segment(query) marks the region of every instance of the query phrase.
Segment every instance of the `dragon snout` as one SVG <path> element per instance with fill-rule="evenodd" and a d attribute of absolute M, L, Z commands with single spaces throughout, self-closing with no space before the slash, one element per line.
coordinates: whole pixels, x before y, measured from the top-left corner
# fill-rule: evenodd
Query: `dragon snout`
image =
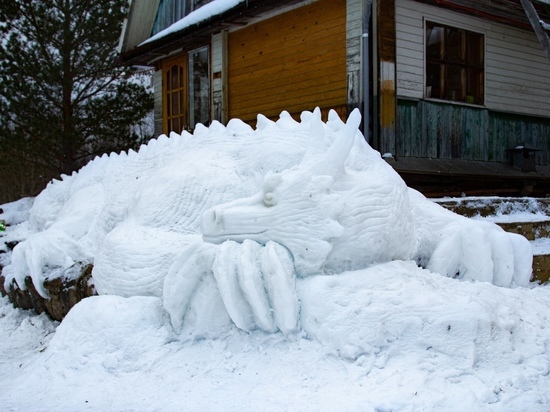
<path fill-rule="evenodd" d="M 220 207 L 215 207 L 205 211 L 202 215 L 201 222 L 201 230 L 203 234 L 207 234 L 209 235 L 218 233 L 223 230 L 224 225 L 223 212 Z"/>

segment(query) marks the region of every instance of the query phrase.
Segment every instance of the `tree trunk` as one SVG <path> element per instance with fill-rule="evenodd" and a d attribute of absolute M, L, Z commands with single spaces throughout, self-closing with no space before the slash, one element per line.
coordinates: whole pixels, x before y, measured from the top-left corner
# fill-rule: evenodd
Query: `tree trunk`
<path fill-rule="evenodd" d="M 72 58 L 71 54 L 73 50 L 71 26 L 71 0 L 63 0 L 63 16 L 64 20 L 63 29 L 63 41 L 62 54 L 63 76 L 62 84 L 63 86 L 63 100 L 62 104 L 63 110 L 63 122 L 62 151 L 63 155 L 62 168 L 61 172 L 67 174 L 71 174 L 75 167 L 75 160 L 76 156 L 75 151 L 73 123 L 73 103 L 72 99 L 74 83 L 72 69 Z"/>

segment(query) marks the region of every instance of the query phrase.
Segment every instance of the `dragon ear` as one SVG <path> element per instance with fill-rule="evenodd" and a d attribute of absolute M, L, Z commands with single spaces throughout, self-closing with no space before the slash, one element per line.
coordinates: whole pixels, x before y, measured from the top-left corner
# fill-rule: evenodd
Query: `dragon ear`
<path fill-rule="evenodd" d="M 353 145 L 361 120 L 361 115 L 359 109 L 354 109 L 349 116 L 343 131 L 343 135 L 335 140 L 331 146 L 328 149 L 325 155 L 325 161 L 330 171 L 328 174 L 334 177 L 344 169 L 344 165 Z"/>

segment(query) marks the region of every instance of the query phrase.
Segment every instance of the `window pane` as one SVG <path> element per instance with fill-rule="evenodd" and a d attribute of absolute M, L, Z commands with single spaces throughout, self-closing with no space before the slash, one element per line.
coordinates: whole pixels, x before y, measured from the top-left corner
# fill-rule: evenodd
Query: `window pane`
<path fill-rule="evenodd" d="M 191 0 L 160 0 L 152 29 L 151 36 L 161 31 L 177 21 L 181 19 L 192 11 L 191 4 Z"/>
<path fill-rule="evenodd" d="M 446 89 L 445 98 L 449 100 L 456 101 L 465 101 L 465 97 L 466 73 L 465 68 L 459 66 L 447 64 Z"/>
<path fill-rule="evenodd" d="M 484 62 L 484 57 L 483 36 L 478 34 L 469 33 L 468 38 L 468 64 L 479 68 L 483 68 Z"/>
<path fill-rule="evenodd" d="M 447 60 L 451 62 L 458 62 L 462 63 L 465 62 L 466 52 L 465 54 L 466 42 L 465 31 L 452 28 L 447 28 L 447 36 L 446 38 L 447 42 L 446 44 Z"/>
<path fill-rule="evenodd" d="M 172 114 L 176 116 L 181 114 L 180 113 L 179 98 L 179 94 L 182 92 L 173 92 L 171 96 L 172 110 Z"/>
<path fill-rule="evenodd" d="M 199 123 L 208 124 L 210 119 L 210 87 L 209 64 L 209 49 L 205 47 L 194 51 L 189 54 L 189 103 L 190 127 L 193 128 Z"/>
<path fill-rule="evenodd" d="M 426 97 L 439 98 L 443 98 L 443 81 L 444 77 L 443 75 L 444 71 L 443 70 L 444 66 L 441 64 L 427 64 L 427 80 Z"/>
<path fill-rule="evenodd" d="M 213 0 L 193 0 L 194 6 L 194 10 L 195 10 L 212 1 Z"/>
<path fill-rule="evenodd" d="M 175 65 L 171 67 L 171 83 L 169 83 L 171 91 L 172 90 L 177 89 L 179 85 L 180 81 L 179 70 L 179 66 Z"/>
<path fill-rule="evenodd" d="M 444 32 L 444 28 L 428 23 L 427 30 L 427 43 L 426 41 L 427 49 L 427 56 L 431 58 L 438 59 L 443 59 L 443 49 L 444 42 L 443 38 Z"/>
<path fill-rule="evenodd" d="M 179 117 L 177 117 L 172 120 L 172 128 L 169 130 L 174 131 L 177 133 L 181 133 L 182 130 Z"/>
<path fill-rule="evenodd" d="M 179 103 L 181 108 L 181 112 L 179 113 L 181 118 L 181 122 L 182 128 L 186 126 L 185 125 L 188 123 L 185 121 L 186 106 L 185 101 L 185 95 L 186 91 L 184 90 L 182 90 L 179 94 Z"/>
<path fill-rule="evenodd" d="M 474 69 L 470 69 L 468 79 L 467 102 L 477 104 L 483 104 L 483 92 L 484 76 L 482 70 Z"/>

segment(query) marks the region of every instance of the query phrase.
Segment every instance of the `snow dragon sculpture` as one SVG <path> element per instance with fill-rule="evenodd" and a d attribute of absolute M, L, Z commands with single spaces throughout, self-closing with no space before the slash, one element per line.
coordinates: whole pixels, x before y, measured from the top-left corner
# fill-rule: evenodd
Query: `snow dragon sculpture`
<path fill-rule="evenodd" d="M 299 305 L 295 286 L 296 278 L 318 274 L 336 274 L 394 260 L 413 260 L 432 271 L 460 279 L 488 281 L 500 286 L 526 285 L 530 279 L 532 255 L 529 243 L 521 236 L 506 233 L 494 224 L 470 220 L 449 212 L 406 186 L 396 172 L 366 143 L 358 129 L 361 115 L 355 110 L 344 124 L 333 111 L 325 125 L 318 111 L 303 113 L 301 122 L 296 122 L 284 111 L 276 123 L 259 115 L 257 130 L 234 119 L 225 127 L 215 121 L 210 128 L 198 127 L 193 137 L 186 133 L 155 139 L 139 151 L 97 159 L 77 173 L 49 185 L 36 201 L 28 221 L 32 234 L 15 248 L 11 266 L 4 269 L 7 283 L 13 279 L 23 288 L 25 275 L 30 274 L 38 290 L 48 268 L 68 265 L 77 260 L 94 261 L 93 277 L 99 294 L 160 296 L 176 330 L 207 315 L 211 305 L 223 305 L 230 319 L 241 329 L 292 332 L 299 324 Z"/>

